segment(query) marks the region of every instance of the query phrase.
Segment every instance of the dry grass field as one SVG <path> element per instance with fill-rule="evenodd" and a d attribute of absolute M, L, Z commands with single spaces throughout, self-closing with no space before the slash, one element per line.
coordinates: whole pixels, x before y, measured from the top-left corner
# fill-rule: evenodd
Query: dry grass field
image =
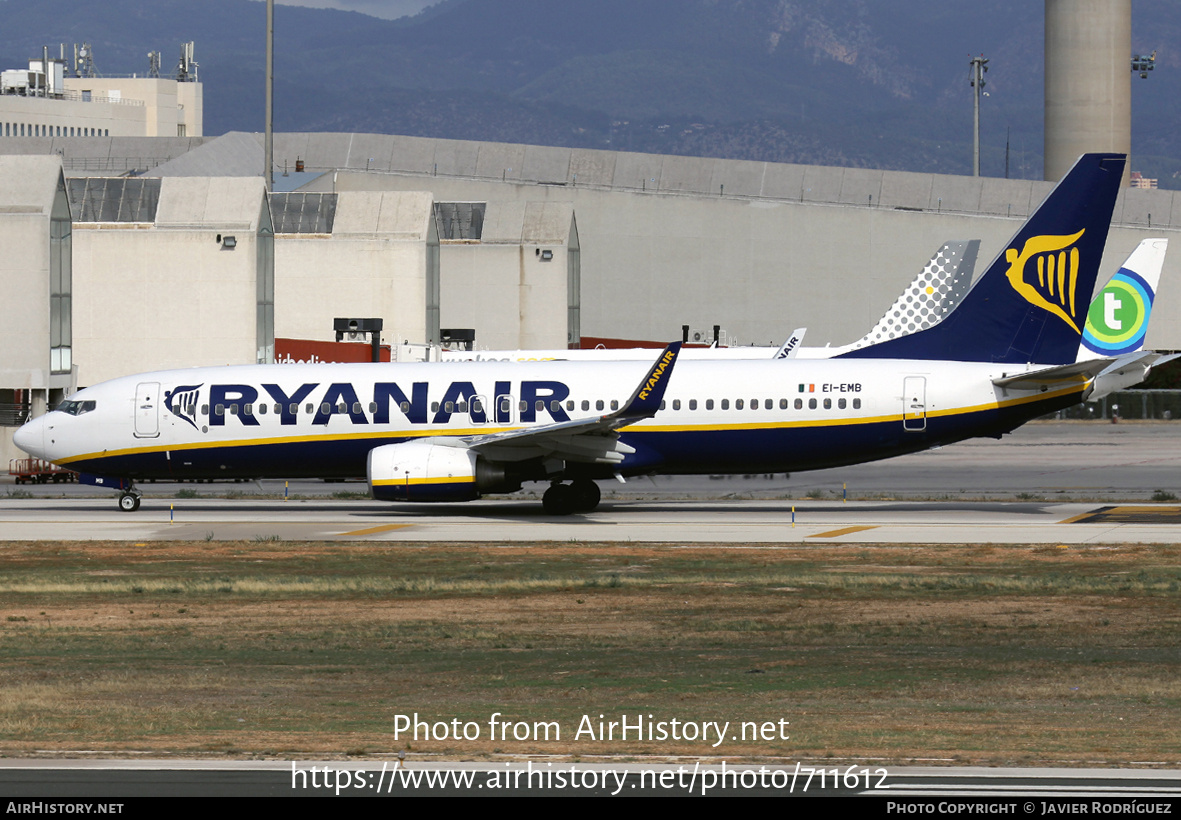
<path fill-rule="evenodd" d="M 993 765 L 1181 765 L 1181 548 L 1169 546 L 1066 547 L 793 545 L 753 548 L 576 543 L 494 547 L 435 544 L 257 542 L 0 544 L 0 754 L 326 757 L 395 754 L 483 760 L 497 755 L 648 756 L 738 760 L 845 760 L 894 764 L 927 761 Z M 595 722 L 650 716 L 655 722 L 731 722 L 730 739 L 715 747 L 712 739 L 576 737 L 583 715 Z M 394 738 L 399 714 L 426 720 L 472 722 L 480 732 L 474 741 Z M 561 737 L 490 738 L 489 719 L 498 712 L 509 723 L 556 723 Z M 790 721 L 789 739 L 737 738 L 741 722 Z"/>

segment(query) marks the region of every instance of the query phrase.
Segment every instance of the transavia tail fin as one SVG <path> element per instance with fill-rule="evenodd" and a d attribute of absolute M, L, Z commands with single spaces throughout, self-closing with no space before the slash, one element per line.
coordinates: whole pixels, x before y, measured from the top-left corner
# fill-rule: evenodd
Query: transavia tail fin
<path fill-rule="evenodd" d="M 1167 238 L 1144 239 L 1092 301 L 1087 316 L 1078 353 L 1078 362 L 1096 358 L 1117 356 L 1142 350 L 1148 328 L 1152 307 L 1168 244 Z"/>
<path fill-rule="evenodd" d="M 847 358 L 876 358 L 1058 364 L 1075 362 L 1087 310 L 1096 280 L 1125 161 L 1123 154 L 1085 154 L 1079 160 L 1022 227 L 946 320 L 931 328 L 844 354 Z"/>

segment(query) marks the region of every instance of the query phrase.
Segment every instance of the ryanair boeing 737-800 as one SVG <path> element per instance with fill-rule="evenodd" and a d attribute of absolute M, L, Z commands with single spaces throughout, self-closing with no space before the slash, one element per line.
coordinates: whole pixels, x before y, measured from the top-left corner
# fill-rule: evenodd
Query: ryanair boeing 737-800
<path fill-rule="evenodd" d="M 148 373 L 90 386 L 17 431 L 17 446 L 119 491 L 121 508 L 134 511 L 140 503 L 133 481 L 152 478 L 367 477 L 374 498 L 416 501 L 461 501 L 518 489 L 524 481 L 551 481 L 542 503 L 550 513 L 594 510 L 600 497 L 595 479 L 653 474 L 787 472 L 851 464 L 912 452 L 977 436 L 1000 436 L 1030 419 L 1084 400 L 1098 377 L 1129 378 L 1149 365 L 1113 355 L 1079 363 L 1078 349 L 1122 173 L 1123 155 L 1091 154 L 1081 158 L 948 317 L 934 327 L 825 360 L 678 361 L 680 344 L 672 344 L 651 363 L 629 361 L 479 362 L 388 364 L 231 366 Z"/>

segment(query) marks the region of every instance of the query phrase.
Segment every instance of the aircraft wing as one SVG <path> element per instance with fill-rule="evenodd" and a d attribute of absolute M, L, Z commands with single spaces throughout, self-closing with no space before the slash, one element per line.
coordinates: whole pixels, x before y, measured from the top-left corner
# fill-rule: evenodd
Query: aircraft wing
<path fill-rule="evenodd" d="M 614 464 L 622 462 L 627 455 L 636 452 L 633 448 L 619 441 L 618 430 L 637 421 L 652 417 L 659 410 L 673 367 L 681 349 L 681 342 L 668 345 L 621 408 L 609 414 L 508 431 L 458 439 L 456 443 L 477 451 L 493 461 L 518 461 L 539 456 L 559 458 L 571 461 Z"/>

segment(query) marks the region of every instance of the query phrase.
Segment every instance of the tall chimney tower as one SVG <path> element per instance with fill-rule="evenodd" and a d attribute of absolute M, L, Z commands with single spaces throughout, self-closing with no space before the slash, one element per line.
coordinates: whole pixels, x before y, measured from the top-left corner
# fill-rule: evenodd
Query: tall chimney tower
<path fill-rule="evenodd" d="M 1091 152 L 1113 152 L 1130 153 L 1131 131 L 1131 0 L 1045 0 L 1045 74 L 1044 171 L 1046 180 L 1057 181 L 1068 171 L 1080 154 Z M 1130 162 L 1124 170 L 1124 185 L 1128 184 Z"/>

